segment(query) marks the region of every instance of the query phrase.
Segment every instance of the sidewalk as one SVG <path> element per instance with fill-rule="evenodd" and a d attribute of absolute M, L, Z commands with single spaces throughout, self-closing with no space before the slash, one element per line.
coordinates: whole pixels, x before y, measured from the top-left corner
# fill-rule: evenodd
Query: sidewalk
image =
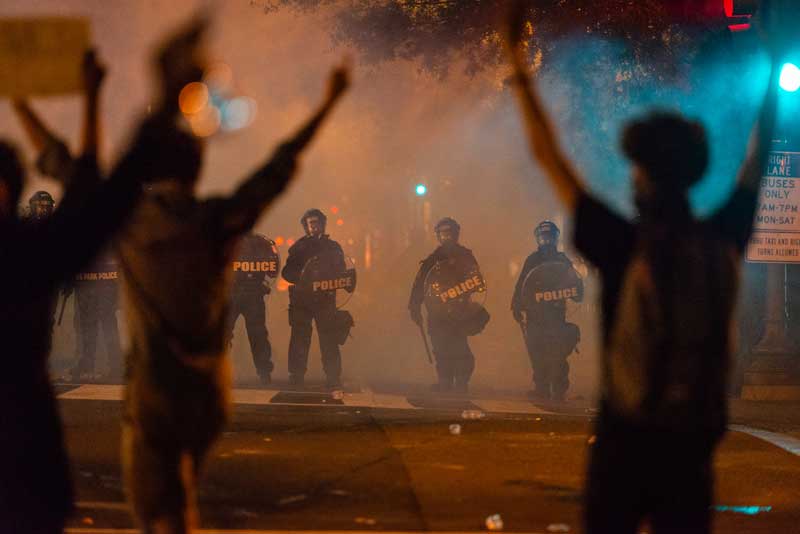
<path fill-rule="evenodd" d="M 800 439 L 800 402 L 749 401 L 738 399 L 729 399 L 729 408 L 730 423 L 781 433 Z"/>

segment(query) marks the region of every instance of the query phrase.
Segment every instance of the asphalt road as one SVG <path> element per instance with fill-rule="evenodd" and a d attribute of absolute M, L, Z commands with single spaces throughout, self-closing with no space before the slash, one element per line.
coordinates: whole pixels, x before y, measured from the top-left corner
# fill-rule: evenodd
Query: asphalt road
<path fill-rule="evenodd" d="M 448 400 L 416 396 L 397 403 L 398 396 L 346 394 L 343 400 L 320 394 L 296 395 L 275 392 L 239 391 L 233 421 L 211 453 L 199 492 L 202 527 L 209 532 L 318 531 L 486 531 L 485 517 L 500 513 L 505 531 L 528 532 L 580 532 L 580 500 L 586 454 L 591 440 L 591 414 L 582 409 L 563 409 L 566 413 L 548 413 L 553 407 L 485 400 Z M 115 391 L 98 389 L 72 390 L 61 388 L 67 394 L 60 401 L 78 494 L 78 513 L 71 523 L 69 533 L 126 533 L 134 526 L 124 503 L 118 453 L 121 404 Z M 800 522 L 800 456 L 744 432 L 729 432 L 717 456 L 717 505 L 771 507 L 754 515 L 726 512 L 716 513 L 715 531 L 727 533 L 797 533 Z M 463 409 L 487 413 L 482 419 L 463 419 Z M 450 432 L 453 424 L 460 425 L 460 434 Z M 500 413 L 486 407 L 516 412 Z"/>

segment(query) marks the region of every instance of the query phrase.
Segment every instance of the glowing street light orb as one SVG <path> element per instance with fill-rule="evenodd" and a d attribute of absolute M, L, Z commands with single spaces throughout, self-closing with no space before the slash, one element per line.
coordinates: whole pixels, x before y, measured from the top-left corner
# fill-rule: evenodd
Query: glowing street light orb
<path fill-rule="evenodd" d="M 249 97 L 237 97 L 225 102 L 221 107 L 222 119 L 222 129 L 229 131 L 238 130 L 249 126 L 255 118 L 257 111 L 257 105 L 255 100 Z"/>
<path fill-rule="evenodd" d="M 426 185 L 422 184 L 417 184 L 415 188 L 415 192 L 417 196 L 423 196 L 427 193 L 427 189 Z"/>
<path fill-rule="evenodd" d="M 200 82 L 193 82 L 186 85 L 181 91 L 179 95 L 179 106 L 182 112 L 186 115 L 191 115 L 196 114 L 204 110 L 209 101 L 209 91 L 207 86 Z"/>
<path fill-rule="evenodd" d="M 800 87 L 800 69 L 795 64 L 787 63 L 783 65 L 780 76 L 779 82 L 782 89 L 788 92 L 796 92 Z"/>

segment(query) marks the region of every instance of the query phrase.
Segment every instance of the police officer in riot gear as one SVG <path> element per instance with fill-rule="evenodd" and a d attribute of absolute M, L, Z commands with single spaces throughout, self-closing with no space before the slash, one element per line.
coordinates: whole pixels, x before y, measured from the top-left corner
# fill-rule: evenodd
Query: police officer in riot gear
<path fill-rule="evenodd" d="M 579 301 L 583 298 L 583 284 L 568 257 L 558 250 L 560 231 L 554 222 L 546 220 L 538 225 L 534 232 L 538 249 L 527 258 L 516 285 L 511 305 L 514 318 L 521 325 L 533 371 L 534 388 L 530 393 L 531 397 L 539 399 L 563 400 L 569 386 L 569 365 L 566 358 L 575 350 L 580 334 L 577 326 L 566 321 L 566 303 L 568 299 Z"/>
<path fill-rule="evenodd" d="M 279 258 L 276 244 L 271 240 L 256 233 L 250 233 L 243 237 L 232 265 L 234 280 L 231 295 L 229 314 L 228 341 L 232 341 L 234 325 L 239 316 L 243 316 L 255 367 L 262 384 L 267 385 L 271 383 L 271 374 L 273 369 L 272 352 L 266 321 L 265 297 L 270 294 L 270 283 L 277 277 L 279 269 Z"/>
<path fill-rule="evenodd" d="M 75 322 L 77 338 L 77 348 L 78 362 L 69 374 L 72 382 L 81 382 L 93 379 L 95 370 L 95 355 L 99 330 L 102 329 L 107 351 L 109 368 L 108 381 L 117 383 L 123 380 L 123 365 L 116 312 L 119 308 L 118 293 L 118 267 L 116 259 L 112 253 L 107 250 L 99 256 L 85 269 L 76 276 L 73 284 L 75 299 Z"/>
<path fill-rule="evenodd" d="M 35 222 L 40 222 L 50 217 L 54 210 L 55 203 L 53 197 L 45 190 L 35 192 L 29 199 L 29 219 Z"/>
<path fill-rule="evenodd" d="M 337 324 L 336 296 L 334 291 L 311 293 L 302 287 L 304 271 L 314 262 L 322 262 L 328 265 L 333 272 L 344 272 L 346 268 L 344 254 L 340 245 L 325 233 L 327 218 L 319 209 L 309 209 L 300 220 L 306 235 L 298 240 L 289 250 L 285 266 L 282 271 L 282 277 L 291 284 L 289 288 L 289 321 L 291 328 L 288 361 L 290 386 L 298 388 L 303 387 L 307 364 L 312 332 L 312 320 L 316 323 L 319 339 L 323 368 L 326 378 L 326 387 L 333 389 L 341 386 L 341 354 L 339 346 L 339 328 Z"/>
<path fill-rule="evenodd" d="M 424 301 L 428 314 L 427 327 L 436 361 L 438 381 L 433 387 L 433 391 L 466 393 L 475 365 L 475 359 L 468 343 L 468 336 L 480 331 L 488 320 L 488 316 L 481 306 L 480 316 L 486 315 L 484 322 L 481 316 L 476 318 L 482 322 L 473 332 L 470 325 L 476 317 L 458 316 L 452 312 L 464 310 L 464 302 L 456 300 L 440 306 L 436 296 L 430 300 L 431 286 L 439 283 L 430 281 L 430 275 L 439 268 L 452 273 L 477 273 L 477 262 L 471 251 L 459 244 L 460 226 L 454 219 L 447 217 L 440 220 L 435 227 L 436 237 L 440 244 L 431 255 L 422 261 L 412 287 L 409 305 L 411 319 L 418 325 L 422 326 L 423 320 L 421 308 Z M 459 281 L 462 276 L 457 275 L 455 279 Z"/>

